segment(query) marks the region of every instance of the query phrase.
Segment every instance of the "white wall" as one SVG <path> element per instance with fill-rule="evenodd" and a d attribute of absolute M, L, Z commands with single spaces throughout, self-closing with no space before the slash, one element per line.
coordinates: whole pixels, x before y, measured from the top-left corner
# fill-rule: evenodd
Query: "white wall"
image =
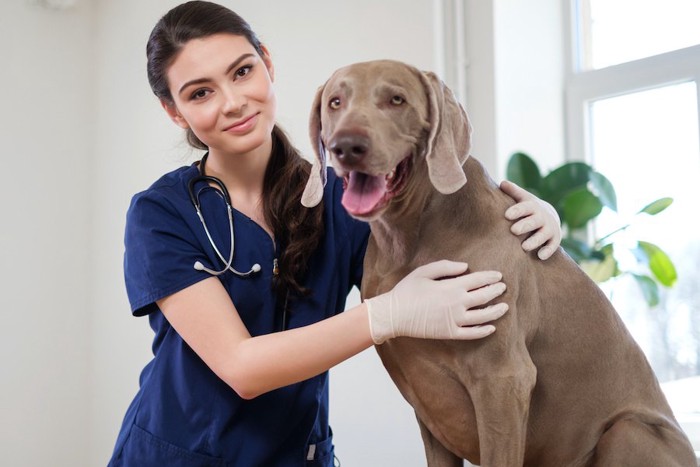
<path fill-rule="evenodd" d="M 556 0 L 464 0 L 466 54 L 466 107 L 474 128 L 472 154 L 480 159 L 495 180 L 499 181 L 505 177 L 506 165 L 511 154 L 517 151 L 527 152 L 539 161 L 543 170 L 558 164 L 564 159 L 563 80 L 565 69 L 565 36 L 563 2 Z M 442 0 L 457 3 L 463 0 Z"/>
<path fill-rule="evenodd" d="M 495 51 L 496 127 L 498 172 L 504 176 L 507 160 L 513 152 L 524 151 L 536 159 L 545 173 L 564 160 L 563 82 L 565 69 L 564 59 L 566 42 L 562 9 L 564 2 L 557 0 L 532 0 L 525 2 L 518 0 L 495 0 L 494 5 Z"/>
<path fill-rule="evenodd" d="M 6 176 L 1 191 L 5 205 L 0 240 L 3 268 L 0 339 L 3 376 L 0 388 L 0 455 L 3 465 L 74 467 L 104 465 L 110 453 L 126 407 L 136 391 L 138 374 L 150 356 L 151 333 L 146 319 L 131 318 L 123 286 L 122 264 L 124 217 L 130 197 L 167 170 L 195 159 L 182 140 L 182 134 L 165 116 L 149 90 L 145 74 L 145 42 L 153 24 L 178 0 L 76 0 L 76 8 L 53 12 L 36 6 L 36 0 L 4 0 L 0 5 L 0 88 L 3 92 L 0 134 Z M 270 48 L 275 62 L 280 121 L 303 152 L 311 154 L 307 136 L 307 114 L 314 93 L 335 68 L 356 61 L 378 58 L 401 59 L 428 70 L 445 63 L 434 44 L 435 6 L 456 0 L 307 0 L 303 2 L 239 0 L 224 2 L 246 17 Z M 557 34 L 556 14 L 521 16 L 523 6 L 513 0 L 466 0 L 467 106 L 475 128 L 475 152 L 497 178 L 510 150 L 523 149 L 543 157 L 557 152 L 562 132 L 557 126 L 556 79 L 541 87 L 538 73 L 552 72 L 548 59 L 559 60 L 557 46 L 548 41 Z M 418 430 L 411 411 L 385 373 L 373 348 L 331 371 L 332 422 L 336 436 L 337 453 L 345 466 L 420 466 L 425 464 Z M 523 57 L 518 43 L 530 40 L 547 51 Z M 556 6 L 556 0 L 537 0 L 535 11 Z M 519 19 L 525 17 L 538 24 L 535 32 Z M 519 60 L 515 66 L 508 61 L 510 54 Z M 539 118 L 526 118 L 534 108 Z"/>
<path fill-rule="evenodd" d="M 0 195 L 3 204 L 0 233 L 0 314 L 0 353 L 2 373 L 0 387 L 0 464 L 11 466 L 64 466 L 87 465 L 86 444 L 89 431 L 88 411 L 89 377 L 88 370 L 90 317 L 86 310 L 91 274 L 101 271 L 87 246 L 90 217 L 85 201 L 86 188 L 93 154 L 92 73 L 88 63 L 91 52 L 91 6 L 85 3 L 70 13 L 50 12 L 23 0 L 4 0 L 0 6 L 0 136 L 3 172 Z"/>

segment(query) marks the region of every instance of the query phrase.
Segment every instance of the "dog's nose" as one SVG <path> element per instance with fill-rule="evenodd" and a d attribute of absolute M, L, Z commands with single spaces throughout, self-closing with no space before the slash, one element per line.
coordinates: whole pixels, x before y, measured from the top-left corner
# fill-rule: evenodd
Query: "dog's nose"
<path fill-rule="evenodd" d="M 365 136 L 353 134 L 355 135 L 340 135 L 332 140 L 330 146 L 330 151 L 342 162 L 356 162 L 362 159 L 367 153 L 369 149 L 369 139 Z"/>

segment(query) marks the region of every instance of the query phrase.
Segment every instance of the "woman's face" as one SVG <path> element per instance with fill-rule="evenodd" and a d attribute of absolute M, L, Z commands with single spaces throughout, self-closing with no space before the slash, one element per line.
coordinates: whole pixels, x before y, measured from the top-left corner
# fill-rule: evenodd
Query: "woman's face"
<path fill-rule="evenodd" d="M 270 58 L 265 49 L 262 58 L 245 37 L 229 34 L 217 34 L 187 42 L 167 71 L 169 88 L 173 97 L 174 105 L 163 102 L 164 107 L 174 122 L 183 128 L 190 128 L 212 153 L 231 154 L 246 154 L 258 151 L 271 151 L 271 133 L 274 125 L 276 112 L 276 99 L 272 86 L 274 71 Z"/>

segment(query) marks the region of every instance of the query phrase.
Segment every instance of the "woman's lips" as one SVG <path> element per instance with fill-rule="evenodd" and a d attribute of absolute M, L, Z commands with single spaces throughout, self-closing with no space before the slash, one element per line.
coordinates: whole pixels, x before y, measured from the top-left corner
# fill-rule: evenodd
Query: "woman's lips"
<path fill-rule="evenodd" d="M 256 113 L 224 129 L 224 131 L 228 133 L 241 134 L 245 133 L 252 129 L 255 125 L 258 119 L 259 113 Z"/>

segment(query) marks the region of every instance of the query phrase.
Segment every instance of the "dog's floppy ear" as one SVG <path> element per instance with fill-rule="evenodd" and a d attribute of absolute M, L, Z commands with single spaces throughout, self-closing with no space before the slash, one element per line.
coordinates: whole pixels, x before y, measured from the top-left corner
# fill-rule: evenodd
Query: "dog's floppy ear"
<path fill-rule="evenodd" d="M 327 180 L 325 148 L 321 138 L 321 98 L 325 85 L 318 88 L 314 100 L 311 111 L 309 123 L 309 130 L 312 147 L 316 156 L 312 164 L 310 175 L 303 193 L 301 200 L 302 205 L 309 208 L 314 207 L 321 201 L 325 185 Z"/>
<path fill-rule="evenodd" d="M 421 79 L 425 87 L 429 102 L 429 117 L 430 129 L 425 153 L 431 182 L 438 191 L 444 194 L 450 194 L 461 188 L 467 180 L 462 167 L 469 156 L 470 147 L 471 125 L 465 111 L 457 101 L 450 89 L 432 72 L 421 72 Z"/>

